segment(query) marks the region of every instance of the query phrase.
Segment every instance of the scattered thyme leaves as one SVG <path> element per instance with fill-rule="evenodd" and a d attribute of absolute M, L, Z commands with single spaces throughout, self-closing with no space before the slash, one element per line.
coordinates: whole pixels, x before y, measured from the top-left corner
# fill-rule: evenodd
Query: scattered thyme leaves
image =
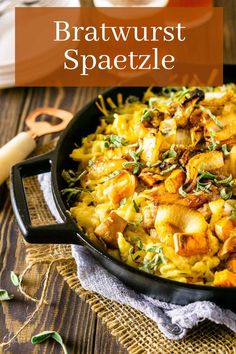
<path fill-rule="evenodd" d="M 54 339 L 54 340 L 60 344 L 64 352 L 64 354 L 68 354 L 68 352 L 62 338 L 58 332 L 54 331 L 44 331 L 38 334 L 33 336 L 31 339 L 32 344 L 38 344 L 50 338 Z"/>
<path fill-rule="evenodd" d="M 11 300 L 14 296 L 9 294 L 7 291 L 7 290 L 4 289 L 0 289 L 0 301 L 6 301 Z"/>
<path fill-rule="evenodd" d="M 227 191 L 227 190 L 226 188 L 222 188 L 220 191 L 220 195 L 222 199 L 227 200 L 231 198 L 232 197 L 232 193 L 231 191 Z"/>
<path fill-rule="evenodd" d="M 224 185 L 230 187 L 232 187 L 234 185 L 234 181 L 232 175 L 229 176 L 221 180 L 219 180 L 215 179 L 214 181 L 216 185 Z"/>
<path fill-rule="evenodd" d="M 133 198 L 133 205 L 136 212 L 139 213 L 140 210 L 137 204 Z"/>
<path fill-rule="evenodd" d="M 134 174 L 138 174 L 143 167 L 145 167 L 145 164 L 141 162 L 140 161 L 140 156 L 142 152 L 143 151 L 141 146 L 140 145 L 139 149 L 134 152 L 135 151 L 130 151 L 129 153 L 133 160 L 134 161 L 124 162 L 122 166 L 125 168 L 125 167 L 129 166 L 133 166 L 133 172 Z"/>
<path fill-rule="evenodd" d="M 117 176 L 122 172 L 120 170 L 116 170 L 112 172 L 107 176 L 107 180 L 113 179 L 113 178 Z"/>
<path fill-rule="evenodd" d="M 137 243 L 137 247 L 141 250 L 145 249 L 144 248 L 144 246 L 141 240 L 140 239 Z"/>
<path fill-rule="evenodd" d="M 126 145 L 126 141 L 124 137 L 116 135 L 106 135 L 104 139 L 104 147 L 107 148 L 118 148 L 122 146 Z"/>
<path fill-rule="evenodd" d="M 86 170 L 82 171 L 76 172 L 72 170 L 67 170 L 69 171 L 63 170 L 62 172 L 62 176 L 65 181 L 68 185 L 68 187 L 72 187 L 80 180 L 82 176 L 84 176 L 87 172 Z"/>
<path fill-rule="evenodd" d="M 78 187 L 74 187 L 72 188 L 66 188 L 62 190 L 61 191 L 62 195 L 65 195 L 67 203 L 69 203 L 76 200 L 80 197 L 81 192 L 86 192 L 91 194 L 91 191 L 88 190 L 84 188 Z"/>
<path fill-rule="evenodd" d="M 127 198 L 122 198 L 119 203 L 120 206 L 122 206 L 126 204 L 127 200 Z"/>
<path fill-rule="evenodd" d="M 183 186 L 181 186 L 178 191 L 178 192 L 181 196 L 186 197 L 188 194 L 183 190 Z"/>
<path fill-rule="evenodd" d="M 13 271 L 12 270 L 10 274 L 11 282 L 12 282 L 14 286 L 18 287 L 20 285 L 21 281 L 20 277 Z"/>
<path fill-rule="evenodd" d="M 204 170 L 200 170 L 199 172 L 198 181 L 202 180 L 203 179 L 213 179 L 213 180 L 218 176 L 216 175 Z"/>
<path fill-rule="evenodd" d="M 165 264 L 166 263 L 166 259 L 163 253 L 163 250 L 160 246 L 159 250 L 155 250 L 157 251 L 153 258 L 150 260 L 146 260 L 145 258 L 143 264 L 140 268 L 139 266 L 139 269 L 144 271 L 148 273 L 152 273 L 156 271 L 161 264 Z"/>
<path fill-rule="evenodd" d="M 177 154 L 174 148 L 176 147 L 174 146 L 176 145 L 172 144 L 169 150 L 165 151 L 162 155 L 162 158 L 163 160 L 167 158 L 174 158 L 178 155 Z"/>
<path fill-rule="evenodd" d="M 184 87 L 183 86 L 182 90 L 175 94 L 175 99 L 177 99 L 179 101 L 188 94 L 190 93 L 190 89 L 188 89 Z"/>
<path fill-rule="evenodd" d="M 152 120 L 153 116 L 153 109 L 151 109 L 145 108 L 142 114 L 141 118 L 141 122 L 150 122 Z"/>
<path fill-rule="evenodd" d="M 160 175 L 162 175 L 166 174 L 174 170 L 177 166 L 177 164 L 174 164 L 164 170 L 163 169 L 160 173 Z"/>
<path fill-rule="evenodd" d="M 227 144 L 223 144 L 221 148 L 224 154 L 224 156 L 228 156 L 230 154 L 230 150 L 229 152 L 228 149 Z"/>
<path fill-rule="evenodd" d="M 218 120 L 218 119 L 210 110 L 205 107 L 201 105 L 199 105 L 199 108 L 210 117 L 219 128 L 222 129 L 223 127 L 222 123 Z"/>
<path fill-rule="evenodd" d="M 211 131 L 210 134 L 211 139 L 211 143 L 212 144 L 208 145 L 208 149 L 211 151 L 214 151 L 218 148 L 219 142 L 215 140 L 215 133 Z"/>

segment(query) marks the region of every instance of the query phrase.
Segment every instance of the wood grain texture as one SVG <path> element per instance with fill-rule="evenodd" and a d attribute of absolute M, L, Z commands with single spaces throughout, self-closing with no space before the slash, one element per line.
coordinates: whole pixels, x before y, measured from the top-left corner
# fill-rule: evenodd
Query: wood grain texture
<path fill-rule="evenodd" d="M 122 354 L 127 353 L 119 345 L 114 337 L 110 335 L 106 328 L 91 310 L 88 305 L 81 300 L 78 295 L 71 290 L 58 273 L 54 271 L 47 297 L 49 305 L 44 307 L 40 314 L 24 331 L 20 336 L 4 353 L 14 353 L 21 354 L 62 353 L 60 346 L 52 341 L 48 341 L 40 345 L 32 345 L 29 340 L 33 334 L 46 330 L 58 330 L 63 337 L 71 354 L 100 353 L 113 353 Z M 24 129 L 24 121 L 28 113 L 36 107 L 41 106 L 49 106 L 60 107 L 75 112 L 99 93 L 102 89 L 90 88 L 68 88 L 64 89 L 51 88 L 45 89 L 40 88 L 36 89 L 18 89 L 1 91 L 0 100 L 1 113 L 0 124 L 0 145 L 4 144 L 18 132 Z M 0 270 L 0 287 L 6 289 L 15 296 L 12 301 L 3 303 L 0 309 L 1 324 L 0 329 L 0 338 L 15 332 L 22 324 L 26 318 L 35 308 L 35 304 L 25 300 L 16 290 L 10 281 L 10 271 L 13 270 L 17 273 L 22 272 L 25 267 L 25 247 L 21 239 L 18 235 L 18 229 L 12 211 L 8 194 L 4 203 L 4 207 L 0 213 Z M 33 295 L 32 289 L 37 288 L 42 274 L 44 274 L 44 268 L 40 267 L 29 274 L 25 280 Z M 51 138 L 46 137 L 42 143 Z"/>
<path fill-rule="evenodd" d="M 58 274 L 54 270 L 48 293 L 48 301 L 50 305 L 44 307 L 39 315 L 12 345 L 4 351 L 4 353 L 15 354 L 21 354 L 62 353 L 60 346 L 51 340 L 40 345 L 34 346 L 30 343 L 30 339 L 33 334 L 46 330 L 58 330 L 66 342 L 70 354 L 125 354 L 126 350 L 121 347 L 115 338 L 111 336 L 105 325 L 101 321 L 79 297 L 72 291 Z M 77 88 L 35 88 L 23 89 L 0 90 L 0 146 L 4 144 L 18 132 L 24 130 L 24 121 L 28 113 L 35 108 L 41 106 L 53 106 L 69 110 L 74 113 L 92 98 L 96 96 L 102 89 L 90 88 L 81 89 Z M 26 318 L 33 310 L 35 305 L 22 297 L 10 282 L 10 270 L 20 273 L 25 267 L 25 249 L 21 237 L 18 237 L 18 228 L 14 219 L 8 193 L 5 196 L 3 208 L 0 212 L 0 287 L 10 290 L 8 291 L 16 296 L 11 302 L 3 303 L 0 309 L 1 324 L 0 329 L 0 339 L 9 334 L 16 331 L 22 324 Z M 215 0 L 216 6 L 224 6 L 225 18 L 224 46 L 225 52 L 225 63 L 236 63 L 236 0 Z M 32 292 L 44 272 L 43 266 L 28 275 L 26 280 Z M 92 0 L 81 0 L 82 5 L 92 5 Z M 41 142 L 47 142 L 51 137 L 46 137 Z"/>

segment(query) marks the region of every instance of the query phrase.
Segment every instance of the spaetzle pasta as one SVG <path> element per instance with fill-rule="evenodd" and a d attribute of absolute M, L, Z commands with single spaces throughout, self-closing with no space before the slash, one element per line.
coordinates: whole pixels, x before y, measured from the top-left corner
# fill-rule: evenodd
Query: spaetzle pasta
<path fill-rule="evenodd" d="M 78 162 L 78 171 L 63 171 L 63 176 L 69 186 L 62 191 L 69 202 L 71 214 L 79 226 L 96 245 L 104 249 L 111 255 L 133 267 L 158 276 L 186 283 L 203 284 L 219 286 L 236 286 L 236 169 L 236 86 L 231 84 L 216 88 L 165 88 L 155 94 L 150 88 L 145 93 L 143 99 L 131 96 L 123 102 L 122 95 L 118 96 L 117 103 L 109 99 L 105 102 L 101 95 L 97 104 L 102 113 L 101 122 L 96 131 L 83 139 L 80 147 L 74 149 L 69 157 Z"/>

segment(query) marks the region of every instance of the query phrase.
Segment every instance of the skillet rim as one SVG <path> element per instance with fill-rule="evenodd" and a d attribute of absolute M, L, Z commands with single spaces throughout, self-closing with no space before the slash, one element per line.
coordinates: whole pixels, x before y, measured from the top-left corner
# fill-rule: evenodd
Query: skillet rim
<path fill-rule="evenodd" d="M 58 163 L 58 157 L 61 151 L 65 138 L 69 133 L 74 125 L 78 125 L 77 122 L 83 114 L 93 106 L 97 100 L 97 96 L 95 98 L 91 100 L 81 109 L 75 114 L 71 121 L 61 135 L 52 154 L 52 160 L 51 181 L 54 200 L 58 211 L 63 220 L 72 221 L 75 228 L 76 237 L 78 237 L 78 243 L 83 245 L 85 244 L 93 253 L 97 253 L 106 260 L 107 260 L 113 263 L 129 272 L 134 273 L 142 277 L 147 278 L 152 281 L 165 285 L 170 286 L 174 289 L 176 287 L 180 289 L 182 288 L 188 291 L 195 290 L 205 293 L 213 292 L 220 295 L 227 292 L 227 295 L 236 295 L 236 286 L 232 287 L 224 287 L 205 285 L 185 283 L 151 274 L 131 266 L 113 257 L 101 249 L 97 248 L 84 232 L 79 229 L 66 206 L 62 198 L 58 183 L 57 167 Z M 105 91 L 101 93 L 105 97 L 119 89 L 122 94 L 122 89 L 127 89 L 127 87 L 118 86 L 106 89 Z M 146 87 L 140 87 L 140 88 L 146 89 Z"/>

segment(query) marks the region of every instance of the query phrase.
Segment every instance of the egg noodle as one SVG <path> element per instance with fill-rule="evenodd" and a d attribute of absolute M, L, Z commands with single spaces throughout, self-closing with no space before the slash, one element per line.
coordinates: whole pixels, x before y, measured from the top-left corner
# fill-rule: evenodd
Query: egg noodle
<path fill-rule="evenodd" d="M 78 169 L 74 171 L 62 171 L 67 187 L 61 191 L 68 203 L 71 215 L 90 240 L 111 255 L 133 267 L 158 276 L 182 282 L 220 286 L 236 286 L 236 93 L 236 86 L 231 84 L 215 88 L 181 88 L 169 87 L 157 90 L 147 89 L 142 99 L 132 95 L 125 99 L 121 94 L 117 94 L 117 100 L 107 99 L 107 103 L 100 95 L 97 105 L 102 113 L 101 122 L 95 133 L 83 138 L 81 146 L 74 149 L 69 157 L 78 162 Z"/>

